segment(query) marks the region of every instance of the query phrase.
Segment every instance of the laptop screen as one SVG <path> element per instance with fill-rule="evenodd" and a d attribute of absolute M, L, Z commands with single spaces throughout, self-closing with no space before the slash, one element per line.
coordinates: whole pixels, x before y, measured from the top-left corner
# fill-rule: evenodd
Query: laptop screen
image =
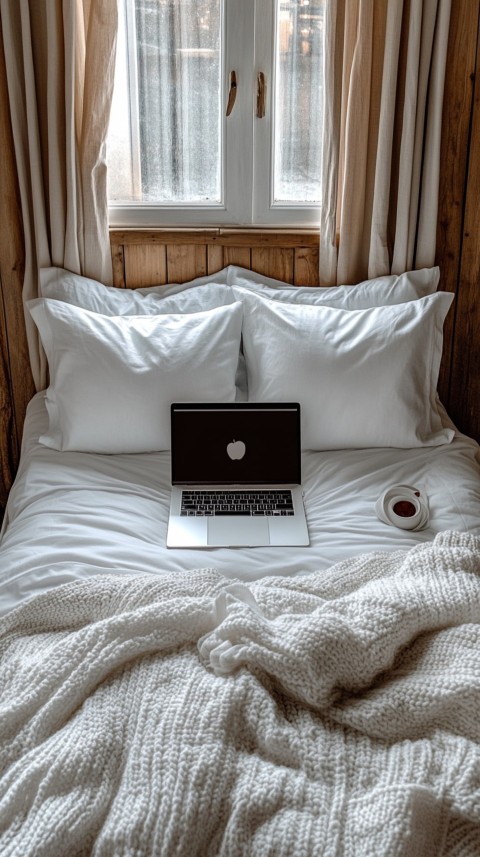
<path fill-rule="evenodd" d="M 269 404 L 241 403 L 225 404 L 175 404 L 171 405 L 172 469 L 172 484 L 299 484 L 301 480 L 300 447 L 300 406 L 296 403 Z"/>

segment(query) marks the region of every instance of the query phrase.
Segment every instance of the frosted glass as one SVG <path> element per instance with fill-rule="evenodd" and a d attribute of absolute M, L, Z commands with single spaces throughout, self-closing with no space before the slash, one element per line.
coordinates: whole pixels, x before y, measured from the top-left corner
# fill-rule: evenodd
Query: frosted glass
<path fill-rule="evenodd" d="M 133 196 L 136 202 L 156 203 L 221 202 L 221 52 L 222 0 L 133 0 L 134 27 L 129 26 L 129 38 L 136 41 L 123 56 L 123 64 L 134 64 L 137 81 L 135 102 L 129 104 L 128 90 L 124 91 L 123 120 L 126 126 L 130 110 L 132 172 L 137 174 Z M 109 161 L 110 182 L 109 193 L 111 200 L 125 198 L 125 182 L 120 171 L 115 175 L 115 155 L 111 151 Z M 115 128 L 111 125 L 109 140 L 114 139 Z"/>
<path fill-rule="evenodd" d="M 304 203 L 315 203 L 320 201 L 320 176 L 322 137 L 323 93 L 323 50 L 324 0 L 277 0 L 276 77 L 275 108 L 274 202 Z"/>

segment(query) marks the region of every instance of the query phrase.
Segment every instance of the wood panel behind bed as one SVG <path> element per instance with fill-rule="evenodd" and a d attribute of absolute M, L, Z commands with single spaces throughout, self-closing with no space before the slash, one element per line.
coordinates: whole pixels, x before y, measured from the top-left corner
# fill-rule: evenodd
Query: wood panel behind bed
<path fill-rule="evenodd" d="M 318 233 L 313 230 L 301 230 L 223 229 L 156 230 L 113 230 L 110 234 L 112 253 L 114 286 L 132 288 L 161 284 L 182 282 L 217 272 L 228 265 L 237 265 L 295 285 L 318 285 Z"/>

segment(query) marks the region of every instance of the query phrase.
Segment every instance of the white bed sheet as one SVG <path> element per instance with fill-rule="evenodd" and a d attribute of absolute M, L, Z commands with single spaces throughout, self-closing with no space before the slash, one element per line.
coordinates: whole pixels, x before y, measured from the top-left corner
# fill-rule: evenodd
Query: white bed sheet
<path fill-rule="evenodd" d="M 480 534 L 480 479 L 479 448 L 476 442 L 458 433 L 449 445 L 412 449 L 369 449 L 303 453 L 302 468 L 306 511 L 311 543 L 309 547 L 189 550 L 168 550 L 165 545 L 170 493 L 170 453 L 107 455 L 53 451 L 39 444 L 37 439 L 47 426 L 43 392 L 34 397 L 27 410 L 20 468 L 7 505 L 0 548 L 0 615 L 8 611 L 26 599 L 56 585 L 108 571 L 162 573 L 214 567 L 227 577 L 249 581 L 266 576 L 300 575 L 327 568 L 337 562 L 363 552 L 405 550 L 430 539 L 443 530 L 458 530 Z M 402 531 L 377 520 L 374 509 L 375 501 L 393 483 L 421 484 L 429 499 L 430 526 L 421 532 Z"/>

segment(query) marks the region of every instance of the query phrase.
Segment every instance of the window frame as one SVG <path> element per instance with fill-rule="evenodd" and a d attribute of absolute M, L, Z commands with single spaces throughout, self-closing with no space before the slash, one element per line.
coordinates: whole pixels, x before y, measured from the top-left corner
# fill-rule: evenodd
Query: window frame
<path fill-rule="evenodd" d="M 109 224 L 111 228 L 183 228 L 207 226 L 253 228 L 258 227 L 305 228 L 318 227 L 320 217 L 319 206 L 273 202 L 273 178 L 275 143 L 274 130 L 275 47 L 277 35 L 276 0 L 224 0 L 221 41 L 222 48 L 221 67 L 222 92 L 221 151 L 221 203 L 163 203 L 109 202 Z M 129 116 L 138 116 L 138 98 L 135 86 L 137 77 L 135 48 L 127 38 L 126 48 L 128 61 L 129 93 Z M 257 74 L 264 72 L 266 83 L 265 115 L 262 119 L 256 116 Z M 130 131 L 132 174 L 134 181 L 138 181 L 139 160 L 134 123 L 131 118 Z M 225 115 L 232 69 L 237 73 L 237 94 L 234 107 L 229 117 Z M 130 24 L 130 32 L 135 34 L 133 6 L 134 0 L 121 0 L 126 25 Z"/>

